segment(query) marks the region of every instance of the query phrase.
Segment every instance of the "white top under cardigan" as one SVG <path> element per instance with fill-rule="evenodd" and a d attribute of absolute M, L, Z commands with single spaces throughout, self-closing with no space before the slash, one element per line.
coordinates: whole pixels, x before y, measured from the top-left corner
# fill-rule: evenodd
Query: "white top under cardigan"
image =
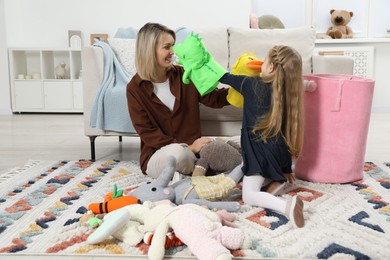
<path fill-rule="evenodd" d="M 175 96 L 171 93 L 170 88 L 169 80 L 168 78 L 165 82 L 161 83 L 153 83 L 154 89 L 153 87 L 153 91 L 156 95 L 162 102 L 164 104 L 171 110 L 169 111 L 173 111 L 173 109 L 175 101 Z"/>

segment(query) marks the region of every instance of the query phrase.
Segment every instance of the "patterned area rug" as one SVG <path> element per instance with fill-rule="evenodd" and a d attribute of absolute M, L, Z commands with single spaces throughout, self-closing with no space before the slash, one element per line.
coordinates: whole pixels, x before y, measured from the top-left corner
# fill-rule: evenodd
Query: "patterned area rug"
<path fill-rule="evenodd" d="M 0 177 L 0 255 L 58 254 L 63 255 L 85 254 L 95 256 L 117 254 L 125 256 L 147 255 L 148 245 L 141 243 L 132 248 L 119 240 L 109 239 L 98 245 L 89 245 L 84 241 L 94 231 L 91 227 L 81 224 L 80 218 L 86 211 L 87 206 L 91 203 L 103 201 L 104 195 L 113 190 L 114 184 L 125 190 L 149 179 L 140 173 L 139 167 L 135 162 L 101 161 L 96 162 L 86 161 L 31 161 L 23 168 L 16 168 Z M 382 164 L 366 163 L 364 179 L 355 183 L 341 185 L 319 184 L 298 180 L 295 185 L 288 188 L 285 198 L 297 194 L 305 201 L 305 228 L 295 229 L 284 216 L 270 210 L 242 205 L 241 210 L 237 213 L 238 219 L 235 223 L 253 239 L 252 249 L 232 251 L 233 256 L 249 258 L 305 258 L 387 259 L 390 255 L 390 164 Z M 185 245 L 165 252 L 176 257 L 192 255 Z"/>

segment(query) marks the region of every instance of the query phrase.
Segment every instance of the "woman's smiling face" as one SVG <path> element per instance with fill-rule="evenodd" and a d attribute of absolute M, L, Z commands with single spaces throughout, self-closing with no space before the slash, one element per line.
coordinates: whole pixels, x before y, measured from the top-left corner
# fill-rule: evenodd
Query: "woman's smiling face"
<path fill-rule="evenodd" d="M 156 53 L 158 64 L 162 67 L 166 69 L 170 67 L 172 64 L 172 57 L 174 53 L 173 48 L 175 40 L 174 39 L 171 35 L 167 33 L 163 33 L 160 37 L 159 41 L 156 47 Z"/>

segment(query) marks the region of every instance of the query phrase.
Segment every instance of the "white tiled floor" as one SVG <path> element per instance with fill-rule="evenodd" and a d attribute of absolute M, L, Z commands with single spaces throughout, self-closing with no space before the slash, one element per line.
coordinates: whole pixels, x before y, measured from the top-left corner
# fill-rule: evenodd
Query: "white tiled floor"
<path fill-rule="evenodd" d="M 23 166 L 29 159 L 40 160 L 67 160 L 90 159 L 90 153 L 89 138 L 84 136 L 83 121 L 83 116 L 79 114 L 68 115 L 62 114 L 15 114 L 13 115 L 0 115 L 0 174 L 5 172 L 9 169 L 18 166 Z M 379 162 L 390 161 L 390 113 L 372 113 L 371 118 L 367 143 L 366 154 L 365 161 L 374 161 Z M 138 160 L 139 152 L 139 139 L 135 137 L 124 137 L 122 143 L 119 142 L 117 137 L 100 137 L 96 139 L 96 159 Z M 42 258 L 46 260 L 63 259 L 86 259 L 90 260 L 111 259 L 129 259 L 129 257 L 116 257 L 112 256 L 106 257 L 76 256 L 28 256 L 16 255 L 8 256 L 0 255 L 0 260 L 10 259 L 15 260 L 24 259 L 35 259 Z M 146 259 L 146 257 L 136 257 L 130 259 Z"/>

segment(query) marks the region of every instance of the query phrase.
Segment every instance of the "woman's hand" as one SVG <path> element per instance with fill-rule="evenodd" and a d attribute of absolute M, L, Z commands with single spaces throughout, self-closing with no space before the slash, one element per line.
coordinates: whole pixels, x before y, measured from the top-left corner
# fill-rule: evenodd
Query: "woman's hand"
<path fill-rule="evenodd" d="M 187 147 L 195 154 L 199 153 L 203 146 L 215 140 L 212 138 L 206 137 L 202 137 L 197 139 L 196 139 L 192 144 Z"/>

